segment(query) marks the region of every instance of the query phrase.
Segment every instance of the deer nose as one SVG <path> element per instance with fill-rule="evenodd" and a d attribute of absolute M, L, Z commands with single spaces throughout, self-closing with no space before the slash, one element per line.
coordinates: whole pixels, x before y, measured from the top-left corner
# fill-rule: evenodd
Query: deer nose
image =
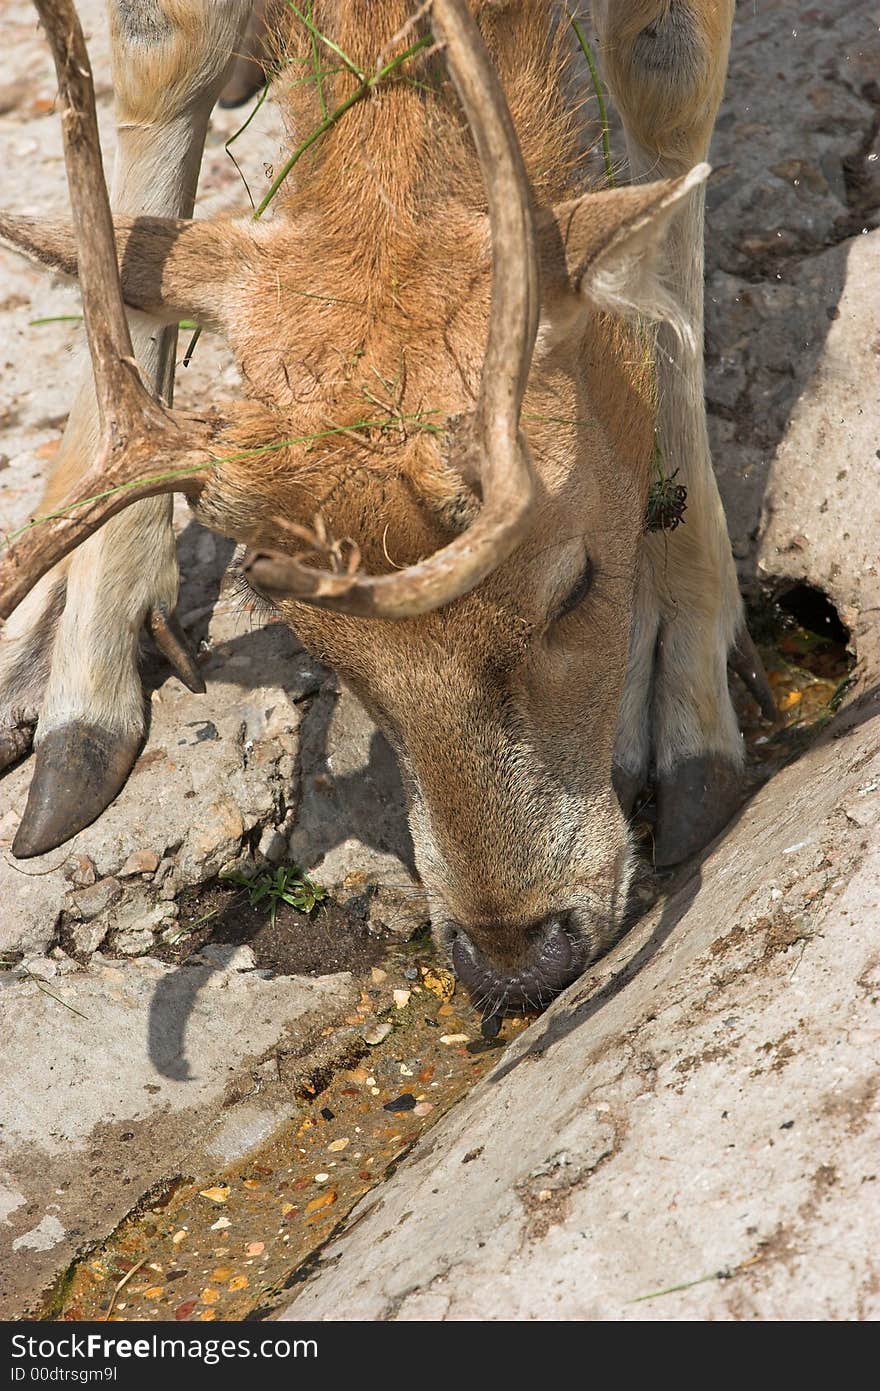
<path fill-rule="evenodd" d="M 511 1010 L 543 1007 L 578 976 L 583 966 L 583 954 L 567 928 L 565 916 L 553 915 L 521 931 L 527 942 L 525 961 L 514 974 L 501 970 L 493 963 L 486 947 L 478 945 L 464 929 L 456 927 L 451 952 L 454 969 L 478 1008 L 495 1013 Z M 491 928 L 480 934 L 486 943 L 491 942 Z"/>

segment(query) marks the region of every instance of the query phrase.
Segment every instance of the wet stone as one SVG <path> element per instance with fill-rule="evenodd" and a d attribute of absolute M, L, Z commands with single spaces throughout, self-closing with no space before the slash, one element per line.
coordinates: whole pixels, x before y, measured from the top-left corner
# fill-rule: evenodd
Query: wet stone
<path fill-rule="evenodd" d="M 383 1109 L 389 1112 L 394 1113 L 411 1111 L 415 1109 L 417 1104 L 415 1096 L 411 1093 L 407 1092 L 400 1095 L 396 1098 L 384 1104 Z"/>

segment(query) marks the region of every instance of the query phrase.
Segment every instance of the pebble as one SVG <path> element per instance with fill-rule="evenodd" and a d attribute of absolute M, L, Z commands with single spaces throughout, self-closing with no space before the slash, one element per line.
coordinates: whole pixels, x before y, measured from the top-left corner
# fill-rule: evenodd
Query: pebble
<path fill-rule="evenodd" d="M 71 925 L 70 935 L 74 950 L 80 954 L 91 955 L 98 950 L 107 934 L 108 928 L 106 922 L 84 922 Z"/>
<path fill-rule="evenodd" d="M 232 1223 L 229 1217 L 223 1214 L 215 1223 L 211 1225 L 210 1230 L 214 1231 L 221 1230 L 231 1227 Z"/>
<path fill-rule="evenodd" d="M 440 1042 L 445 1045 L 450 1046 L 469 1042 L 467 1034 L 457 1033 L 459 1034 L 449 1034 L 440 1036 Z"/>
<path fill-rule="evenodd" d="M 387 978 L 387 972 L 382 969 L 374 966 L 371 970 L 371 979 L 374 984 L 382 984 Z"/>
<path fill-rule="evenodd" d="M 411 997 L 411 990 L 395 989 L 393 992 L 393 997 L 394 1003 L 397 1009 L 404 1009 L 407 1005 Z"/>
<path fill-rule="evenodd" d="M 381 1022 L 370 1025 L 361 1032 L 365 1042 L 371 1046 L 375 1046 L 384 1041 L 392 1031 L 392 1025 L 388 1022 Z"/>
<path fill-rule="evenodd" d="M 143 955 L 150 951 L 154 943 L 154 934 L 150 928 L 144 927 L 118 933 L 114 935 L 113 942 L 114 949 L 124 956 L 138 956 Z"/>
<path fill-rule="evenodd" d="M 411 1093 L 407 1092 L 384 1104 L 383 1110 L 393 1113 L 403 1112 L 414 1110 L 417 1104 L 415 1096 Z"/>
<path fill-rule="evenodd" d="M 314 1175 L 314 1181 L 317 1183 L 323 1183 L 328 1181 L 330 1177 L 329 1173 L 325 1172 L 321 1172 Z"/>
<path fill-rule="evenodd" d="M 72 857 L 65 866 L 64 873 L 65 878 L 77 888 L 83 888 L 91 886 L 96 882 L 97 876 L 95 863 L 88 855 L 80 854 Z"/>
<path fill-rule="evenodd" d="M 215 1203 L 224 1203 L 228 1200 L 230 1193 L 230 1187 L 227 1185 L 219 1185 L 199 1191 L 201 1196 Z"/>
<path fill-rule="evenodd" d="M 335 1203 L 337 1199 L 337 1193 L 333 1190 L 327 1190 L 326 1192 L 309 1201 L 306 1206 L 305 1210 L 307 1214 L 318 1211 Z"/>
<path fill-rule="evenodd" d="M 160 857 L 154 852 L 150 850 L 140 850 L 130 853 L 118 874 L 119 878 L 131 877 L 140 874 L 154 874 L 160 865 Z"/>
<path fill-rule="evenodd" d="M 421 1117 L 427 1115 L 434 1109 L 434 1103 L 427 1101 L 419 1101 L 414 1108 L 414 1115 Z"/>
<path fill-rule="evenodd" d="M 329 1151 L 336 1153 L 340 1152 L 348 1146 L 350 1142 L 348 1138 L 340 1138 L 331 1142 L 328 1147 Z"/>

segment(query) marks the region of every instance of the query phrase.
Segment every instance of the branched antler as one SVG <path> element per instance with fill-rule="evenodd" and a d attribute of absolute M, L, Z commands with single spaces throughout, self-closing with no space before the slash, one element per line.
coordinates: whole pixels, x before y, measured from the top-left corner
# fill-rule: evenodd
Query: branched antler
<path fill-rule="evenodd" d="M 0 560 L 0 621 L 7 617 L 42 575 L 116 513 L 138 499 L 174 489 L 196 496 L 210 469 L 210 446 L 218 429 L 216 420 L 168 411 L 144 389 L 136 366 L 120 287 L 114 232 L 100 150 L 92 76 L 82 31 L 72 0 L 34 0 L 52 50 L 58 79 L 65 159 L 71 202 L 84 316 L 103 433 L 94 462 L 64 507 L 46 518 L 36 518 L 8 542 Z"/>
<path fill-rule="evenodd" d="M 432 24 L 471 127 L 488 196 L 493 252 L 493 274 L 489 332 L 477 408 L 465 425 L 466 437 L 459 442 L 462 465 L 481 482 L 483 505 L 477 520 L 464 534 L 427 559 L 390 576 L 334 575 L 308 568 L 295 558 L 254 549 L 246 560 L 245 571 L 257 585 L 317 604 L 366 615 L 402 617 L 429 611 L 471 590 L 510 555 L 528 530 L 535 486 L 528 448 L 519 431 L 519 417 L 537 329 L 540 296 L 538 262 L 529 183 L 504 93 L 466 0 L 432 0 Z"/>

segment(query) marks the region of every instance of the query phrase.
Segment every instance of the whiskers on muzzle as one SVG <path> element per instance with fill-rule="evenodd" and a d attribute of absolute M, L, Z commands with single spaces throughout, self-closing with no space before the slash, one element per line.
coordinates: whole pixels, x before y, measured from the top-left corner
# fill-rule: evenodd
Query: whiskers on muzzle
<path fill-rule="evenodd" d="M 447 924 L 443 933 L 455 972 L 470 994 L 474 1007 L 483 1015 L 483 1036 L 495 1037 L 505 1014 L 544 1010 L 556 996 L 581 975 L 598 948 L 595 934 L 583 927 L 576 912 L 571 911 L 549 916 L 541 922 L 523 931 L 527 944 L 520 964 L 515 971 L 505 970 L 493 961 L 488 943 L 492 932 L 483 931 L 481 946 L 459 924 Z"/>

